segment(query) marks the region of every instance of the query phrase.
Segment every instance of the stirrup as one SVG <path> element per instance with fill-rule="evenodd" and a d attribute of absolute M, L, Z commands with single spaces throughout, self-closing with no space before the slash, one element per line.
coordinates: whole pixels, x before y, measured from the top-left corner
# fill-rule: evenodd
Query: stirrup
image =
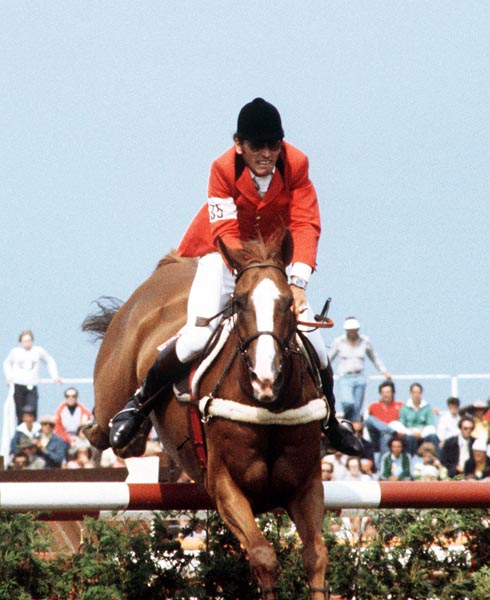
<path fill-rule="evenodd" d="M 135 416 L 140 415 L 145 417 L 147 416 L 144 412 L 144 403 L 139 402 L 138 396 L 141 389 L 140 387 L 127 403 L 125 407 L 116 413 L 110 420 L 108 425 L 111 430 L 113 426 L 113 421 L 119 416 L 125 413 L 133 413 Z M 131 402 L 135 406 L 128 406 Z"/>
<path fill-rule="evenodd" d="M 351 422 L 344 419 L 335 420 L 337 419 L 322 423 L 322 431 L 324 432 L 326 439 L 326 443 L 324 447 L 324 452 L 327 454 L 334 454 L 338 452 L 352 456 L 358 456 L 362 453 L 363 447 L 362 441 L 355 436 L 353 427 Z M 331 438 L 330 433 L 332 423 L 336 424 L 337 431 L 338 435 L 336 440 Z M 344 437 L 351 438 L 350 442 Z"/>

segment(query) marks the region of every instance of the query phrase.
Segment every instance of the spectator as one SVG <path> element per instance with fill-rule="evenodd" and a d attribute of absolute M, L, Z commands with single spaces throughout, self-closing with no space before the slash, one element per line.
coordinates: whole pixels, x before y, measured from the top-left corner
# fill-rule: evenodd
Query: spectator
<path fill-rule="evenodd" d="M 412 480 L 411 467 L 411 462 L 409 454 L 405 450 L 405 439 L 400 435 L 396 433 L 390 438 L 389 445 L 389 452 L 385 453 L 381 459 L 380 480 Z"/>
<path fill-rule="evenodd" d="M 186 538 L 190 539 L 194 539 L 205 540 L 207 536 L 206 531 L 203 526 L 203 525 L 200 520 L 195 520 L 192 530 L 187 536 L 186 534 Z"/>
<path fill-rule="evenodd" d="M 41 428 L 40 424 L 35 420 L 34 409 L 30 406 L 26 405 L 23 409 L 22 419 L 22 423 L 17 426 L 15 433 L 11 441 L 10 448 L 10 455 L 14 455 L 16 453 L 17 447 L 21 439 L 25 437 L 31 440 L 40 432 Z"/>
<path fill-rule="evenodd" d="M 375 352 L 371 343 L 367 336 L 359 334 L 360 325 L 356 317 L 348 317 L 344 324 L 345 334 L 337 338 L 332 342 L 329 353 L 329 357 L 332 362 L 339 355 L 339 363 L 338 372 L 340 376 L 339 383 L 339 392 L 345 418 L 352 421 L 361 419 L 362 409 L 366 385 L 366 378 L 364 374 L 366 356 L 370 359 L 379 371 L 390 381 L 391 376 Z"/>
<path fill-rule="evenodd" d="M 24 436 L 20 441 L 17 447 L 17 453 L 22 453 L 26 456 L 28 460 L 28 464 L 27 469 L 31 470 L 35 470 L 44 469 L 46 466 L 46 461 L 38 454 L 38 450 L 36 442 Z"/>
<path fill-rule="evenodd" d="M 435 445 L 430 442 L 425 442 L 420 445 L 417 454 L 417 456 L 414 460 L 412 466 L 412 471 L 414 480 L 421 480 L 426 481 L 447 479 L 448 475 L 446 467 L 445 468 L 437 457 Z"/>
<path fill-rule="evenodd" d="M 484 413 L 483 418 L 484 421 L 489 421 L 490 423 L 490 397 L 487 401 L 486 409 Z"/>
<path fill-rule="evenodd" d="M 50 375 L 55 382 L 62 383 L 55 361 L 47 351 L 40 346 L 33 346 L 34 337 L 32 331 L 26 330 L 21 332 L 18 339 L 21 345 L 12 349 L 9 353 L 3 364 L 7 385 L 14 385 L 14 399 L 18 423 L 22 423 L 22 411 L 25 405 L 29 405 L 33 407 L 36 420 L 38 407 L 38 389 L 40 364 L 41 360 L 47 365 Z"/>
<path fill-rule="evenodd" d="M 388 442 L 395 431 L 402 427 L 399 421 L 399 414 L 403 403 L 394 399 L 395 391 L 395 387 L 392 381 L 386 380 L 380 384 L 378 388 L 380 395 L 379 401 L 371 403 L 368 409 L 368 417 L 365 424 L 375 448 L 379 453 L 379 459 L 388 452 Z"/>
<path fill-rule="evenodd" d="M 441 448 L 444 443 L 447 438 L 457 436 L 459 431 L 458 427 L 458 423 L 460 419 L 459 413 L 460 401 L 458 397 L 449 397 L 446 402 L 448 409 L 440 415 L 437 427 L 437 434 Z"/>
<path fill-rule="evenodd" d="M 480 438 L 484 440 L 488 443 L 489 435 L 490 421 L 484 419 L 484 415 L 488 407 L 482 402 L 478 401 L 468 406 L 462 407 L 459 411 L 460 416 L 468 416 L 473 419 L 475 426 L 472 436 L 476 439 Z"/>
<path fill-rule="evenodd" d="M 370 462 L 369 473 L 371 475 L 376 472 L 375 459 L 375 450 L 373 442 L 365 437 L 364 436 L 364 425 L 362 421 L 353 421 L 352 424 L 353 430 L 355 435 L 361 440 L 363 445 L 363 449 L 360 455 L 362 469 L 366 472 L 367 465 L 366 461 Z"/>
<path fill-rule="evenodd" d="M 92 448 L 85 446 L 71 448 L 68 454 L 69 459 L 66 464 L 66 468 L 70 469 L 89 468 L 94 468 L 95 464 L 92 458 Z"/>
<path fill-rule="evenodd" d="M 343 481 L 359 481 L 359 482 L 372 480 L 372 478 L 368 475 L 363 472 L 361 466 L 361 461 L 359 457 L 348 457 L 346 463 L 346 471 L 343 477 Z"/>
<path fill-rule="evenodd" d="M 459 433 L 455 436 L 448 438 L 445 442 L 441 452 L 441 463 L 447 468 L 449 477 L 454 477 L 457 475 L 463 475 L 465 463 L 471 456 L 471 447 L 474 441 L 472 434 L 474 430 L 474 422 L 472 418 L 468 417 L 463 417 L 459 422 Z"/>
<path fill-rule="evenodd" d="M 322 481 L 329 481 L 333 480 L 334 468 L 333 464 L 329 461 L 324 459 L 326 458 L 326 457 L 322 459 L 321 464 L 321 475 Z"/>
<path fill-rule="evenodd" d="M 54 434 L 54 417 L 50 416 L 45 416 L 40 419 L 41 427 L 41 433 L 33 440 L 37 447 L 37 452 L 45 461 L 47 468 L 60 468 L 66 462 L 69 445 L 60 437 Z"/>
<path fill-rule="evenodd" d="M 347 456 L 338 451 L 333 454 L 330 454 L 324 457 L 323 460 L 331 463 L 333 467 L 333 480 L 342 480 L 346 472 L 346 462 Z"/>
<path fill-rule="evenodd" d="M 417 383 L 413 383 L 410 387 L 410 397 L 405 404 L 401 407 L 399 415 L 399 420 L 406 429 L 403 433 L 406 435 L 406 450 L 413 457 L 417 452 L 419 447 L 422 442 L 431 442 L 435 446 L 437 455 L 439 452 L 439 441 L 436 434 L 435 423 L 435 417 L 431 406 L 422 398 L 423 388 L 421 384 Z"/>
<path fill-rule="evenodd" d="M 80 426 L 85 425 L 92 420 L 92 412 L 77 400 L 79 395 L 77 388 L 71 387 L 65 390 L 64 395 L 65 399 L 58 407 L 55 413 L 55 422 L 54 433 L 60 437 L 71 446 L 76 446 L 78 442 L 78 433 Z"/>
<path fill-rule="evenodd" d="M 473 479 L 480 480 L 490 478 L 490 459 L 487 454 L 488 446 L 485 440 L 478 438 L 473 443 L 471 451 L 471 457 L 465 462 L 464 469 L 464 474 L 466 479 Z"/>
<path fill-rule="evenodd" d="M 23 452 L 17 452 L 13 457 L 10 463 L 8 468 L 11 470 L 23 470 L 28 469 L 29 461 L 27 455 Z"/>

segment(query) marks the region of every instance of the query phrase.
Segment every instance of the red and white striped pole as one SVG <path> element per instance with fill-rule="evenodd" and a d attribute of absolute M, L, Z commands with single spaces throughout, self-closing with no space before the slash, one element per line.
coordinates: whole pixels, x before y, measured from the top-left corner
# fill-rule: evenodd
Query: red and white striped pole
<path fill-rule="evenodd" d="M 0 483 L 0 511 L 55 513 L 58 519 L 63 514 L 67 518 L 75 515 L 96 514 L 101 511 L 152 510 L 189 510 L 212 509 L 213 505 L 205 489 L 197 484 L 158 483 L 94 482 L 87 483 L 75 482 L 56 482 L 12 483 Z M 362 508 L 490 508 L 490 481 L 404 482 L 357 482 L 336 481 L 323 483 L 326 509 Z"/>

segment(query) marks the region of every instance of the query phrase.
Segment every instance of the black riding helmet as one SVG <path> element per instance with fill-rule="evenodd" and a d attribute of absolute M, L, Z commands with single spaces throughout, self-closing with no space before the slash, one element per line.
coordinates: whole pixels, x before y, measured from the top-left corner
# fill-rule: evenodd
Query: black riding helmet
<path fill-rule="evenodd" d="M 240 111 L 237 123 L 237 130 L 234 136 L 241 142 L 248 140 L 254 144 L 271 143 L 280 141 L 285 137 L 279 112 L 273 105 L 261 98 L 256 98 L 244 106 Z"/>

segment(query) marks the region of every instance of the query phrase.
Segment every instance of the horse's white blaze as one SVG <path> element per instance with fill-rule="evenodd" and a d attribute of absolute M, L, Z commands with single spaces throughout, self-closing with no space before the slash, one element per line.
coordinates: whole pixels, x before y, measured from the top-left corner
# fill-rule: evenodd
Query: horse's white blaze
<path fill-rule="evenodd" d="M 260 396 L 272 394 L 272 385 L 276 376 L 276 371 L 274 367 L 275 350 L 273 337 L 269 335 L 263 335 L 258 338 L 257 342 L 254 371 L 258 379 L 258 381 L 252 383 L 255 392 Z M 257 331 L 273 331 L 274 327 L 274 311 L 275 301 L 280 297 L 280 293 L 276 285 L 269 279 L 263 279 L 254 290 L 251 296 L 255 308 L 257 327 Z"/>

